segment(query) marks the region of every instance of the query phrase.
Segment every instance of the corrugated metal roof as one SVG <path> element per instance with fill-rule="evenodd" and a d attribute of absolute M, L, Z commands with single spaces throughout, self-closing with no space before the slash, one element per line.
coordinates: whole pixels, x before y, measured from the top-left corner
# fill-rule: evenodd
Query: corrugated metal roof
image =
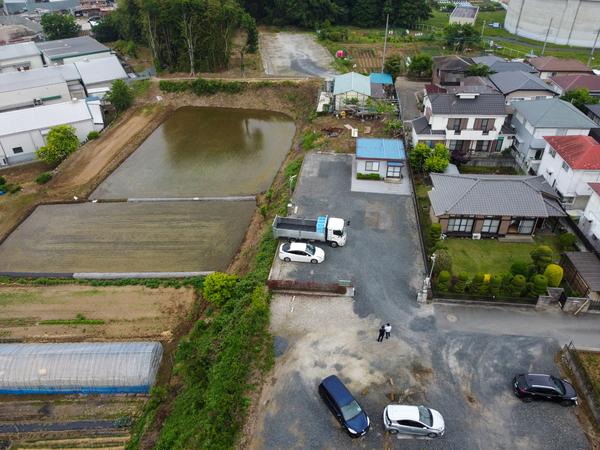
<path fill-rule="evenodd" d="M 94 58 L 83 61 L 78 61 L 74 63 L 85 86 L 89 85 L 109 81 L 128 78 L 126 73 L 115 54 L 101 58 Z"/>
<path fill-rule="evenodd" d="M 474 6 L 459 5 L 454 8 L 451 14 L 450 18 L 474 18 L 477 14 L 479 8 Z"/>
<path fill-rule="evenodd" d="M 8 60 L 23 57 L 38 55 L 42 54 L 34 42 L 25 42 L 23 43 L 19 43 L 8 45 L 0 46 L 0 60 Z"/>
<path fill-rule="evenodd" d="M 26 131 L 49 128 L 58 125 L 69 124 L 93 119 L 88 107 L 84 100 L 67 102 L 5 112 L 1 114 L 2 120 L 0 120 L 0 136 L 10 135 Z"/>
<path fill-rule="evenodd" d="M 532 126 L 540 128 L 594 128 L 598 126 L 574 106 L 570 103 L 563 101 L 556 97 L 551 99 L 544 99 L 516 102 L 513 103 L 514 109 L 524 117 Z"/>
<path fill-rule="evenodd" d="M 391 85 L 393 84 L 393 80 L 391 75 L 390 74 L 382 73 L 371 73 L 369 76 L 371 83 L 382 84 Z"/>
<path fill-rule="evenodd" d="M 0 344 L 0 393 L 22 394 L 37 393 L 41 394 L 62 393 L 120 393 L 135 392 L 146 393 L 154 383 L 162 355 L 162 345 L 157 342 L 115 342 L 111 343 Z"/>
<path fill-rule="evenodd" d="M 352 72 L 334 77 L 334 87 L 333 94 L 336 95 L 348 92 L 353 91 L 369 96 L 371 95 L 371 91 L 370 78 L 364 75 Z"/>
<path fill-rule="evenodd" d="M 592 291 L 596 292 L 600 291 L 600 260 L 593 253 L 587 252 L 565 252 L 564 255 L 568 258 L 589 287 Z"/>
<path fill-rule="evenodd" d="M 53 70 L 48 70 L 48 68 L 41 68 L 38 69 L 20 72 L 12 72 L 0 73 L 0 92 L 10 92 L 14 91 L 66 82 L 64 77 L 59 71 Z"/>
<path fill-rule="evenodd" d="M 537 217 L 553 217 L 565 215 L 560 206 L 555 196 L 550 196 L 547 188 L 543 187 L 544 182 L 542 177 L 489 175 L 457 175 L 435 174 L 430 174 L 433 185 L 433 189 L 428 193 L 433 210 L 437 216 L 446 214 L 455 215 L 475 215 Z"/>
<path fill-rule="evenodd" d="M 517 71 L 515 72 L 503 72 L 489 75 L 489 78 L 500 91 L 505 95 L 521 90 L 532 91 L 548 91 L 554 93 L 554 91 L 551 87 L 538 77 L 530 73 L 521 71 Z"/>
<path fill-rule="evenodd" d="M 358 138 L 356 142 L 356 157 L 360 159 L 373 159 L 396 160 L 405 160 L 406 158 L 403 142 L 401 140 L 393 139 L 362 138 Z"/>
<path fill-rule="evenodd" d="M 37 44 L 38 47 L 46 57 L 52 60 L 60 59 L 82 55 L 106 52 L 110 52 L 110 49 L 89 36 L 78 37 L 51 41 L 41 42 Z"/>
<path fill-rule="evenodd" d="M 458 96 L 461 94 L 451 94 L 435 93 L 428 95 L 432 105 L 432 112 L 436 114 L 461 115 L 495 115 L 497 116 L 506 114 L 506 108 L 504 96 L 500 94 L 490 93 L 484 93 L 478 94 L 473 98 L 462 98 Z"/>

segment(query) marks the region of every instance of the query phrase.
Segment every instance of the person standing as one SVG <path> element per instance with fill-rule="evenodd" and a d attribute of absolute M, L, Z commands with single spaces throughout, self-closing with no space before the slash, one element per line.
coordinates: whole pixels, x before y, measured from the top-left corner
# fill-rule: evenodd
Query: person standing
<path fill-rule="evenodd" d="M 392 328 L 390 324 L 391 323 L 387 323 L 384 328 L 385 336 L 386 339 L 389 339 Z"/>
<path fill-rule="evenodd" d="M 377 341 L 380 342 L 382 342 L 384 337 L 385 331 L 385 329 L 383 325 L 382 325 L 379 330 L 379 333 Z"/>

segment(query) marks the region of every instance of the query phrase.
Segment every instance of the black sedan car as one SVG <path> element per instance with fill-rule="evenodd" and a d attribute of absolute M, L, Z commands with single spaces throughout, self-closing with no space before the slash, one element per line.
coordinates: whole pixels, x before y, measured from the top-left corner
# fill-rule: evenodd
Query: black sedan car
<path fill-rule="evenodd" d="M 333 375 L 323 379 L 319 386 L 319 393 L 323 400 L 339 422 L 352 437 L 359 437 L 365 435 L 369 429 L 370 425 L 370 420 L 364 410 L 337 376 Z"/>
<path fill-rule="evenodd" d="M 520 374 L 513 378 L 513 390 L 516 396 L 525 402 L 529 402 L 535 399 L 555 401 L 564 406 L 577 405 L 577 394 L 571 383 L 551 375 L 541 374 Z"/>

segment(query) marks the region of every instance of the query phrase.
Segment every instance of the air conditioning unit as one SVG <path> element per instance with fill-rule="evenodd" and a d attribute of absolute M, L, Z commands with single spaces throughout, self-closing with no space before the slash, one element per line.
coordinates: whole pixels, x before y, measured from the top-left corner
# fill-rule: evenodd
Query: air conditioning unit
<path fill-rule="evenodd" d="M 472 239 L 475 240 L 480 240 L 481 238 L 481 233 L 473 233 L 472 235 Z"/>

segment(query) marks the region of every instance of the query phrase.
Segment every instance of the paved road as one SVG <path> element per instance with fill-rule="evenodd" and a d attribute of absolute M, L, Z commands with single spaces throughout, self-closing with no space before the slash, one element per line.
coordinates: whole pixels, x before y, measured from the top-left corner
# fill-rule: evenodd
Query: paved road
<path fill-rule="evenodd" d="M 530 310 L 433 305 L 418 306 L 415 293 L 424 273 L 411 198 L 389 195 L 349 193 L 349 165 L 348 156 L 307 154 L 294 198 L 302 215 L 328 213 L 351 219 L 348 244 L 344 248 L 326 249 L 327 259 L 323 265 L 276 264 L 274 270 L 289 278 L 324 281 L 343 276 L 352 278 L 357 288 L 355 299 L 342 299 L 277 296 L 272 303 L 272 331 L 277 337 L 277 363 L 272 377 L 261 397 L 260 404 L 264 406 L 257 420 L 257 433 L 249 448 L 341 448 L 478 449 L 586 449 L 589 445 L 575 415 L 575 409 L 542 403 L 523 404 L 511 395 L 510 380 L 514 374 L 523 371 L 538 371 L 560 375 L 553 359 L 568 336 L 576 336 L 575 342 L 582 345 L 591 342 L 600 322 L 600 317 L 582 317 L 580 322 L 552 313 L 537 314 Z M 402 402 L 427 405 L 439 410 L 447 421 L 447 435 L 441 440 L 402 439 L 383 434 L 381 413 L 392 395 Z M 316 394 L 319 380 L 332 373 L 339 374 L 372 417 L 372 431 L 364 438 L 352 441 L 340 431 Z M 393 324 L 392 339 L 380 344 L 375 341 L 377 328 L 383 321 Z"/>
<path fill-rule="evenodd" d="M 417 102 L 415 94 L 423 91 L 424 85 L 424 81 L 411 81 L 404 77 L 398 77 L 396 80 L 396 87 L 399 95 L 402 108 L 402 119 L 406 121 L 414 119 L 422 115 L 418 108 Z"/>

